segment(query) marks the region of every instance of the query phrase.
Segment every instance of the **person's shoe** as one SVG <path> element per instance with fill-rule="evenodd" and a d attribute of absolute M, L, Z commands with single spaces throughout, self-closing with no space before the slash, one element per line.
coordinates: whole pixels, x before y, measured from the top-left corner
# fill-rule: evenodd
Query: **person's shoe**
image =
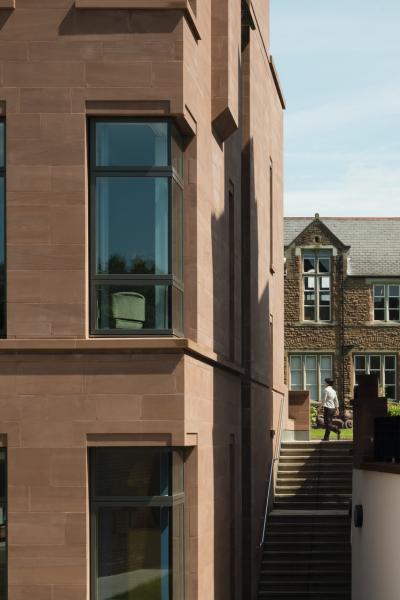
<path fill-rule="evenodd" d="M 339 441 L 341 438 L 341 432 L 340 428 L 337 432 L 337 440 Z"/>

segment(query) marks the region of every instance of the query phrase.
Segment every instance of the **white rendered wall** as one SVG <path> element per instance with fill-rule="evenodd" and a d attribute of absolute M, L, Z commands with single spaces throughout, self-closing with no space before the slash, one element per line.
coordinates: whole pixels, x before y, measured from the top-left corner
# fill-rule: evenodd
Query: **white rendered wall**
<path fill-rule="evenodd" d="M 362 528 L 355 528 L 352 523 L 352 600 L 399 600 L 400 594 L 400 475 L 370 471 L 353 470 L 353 506 L 359 504 L 363 505 L 364 521 Z"/>

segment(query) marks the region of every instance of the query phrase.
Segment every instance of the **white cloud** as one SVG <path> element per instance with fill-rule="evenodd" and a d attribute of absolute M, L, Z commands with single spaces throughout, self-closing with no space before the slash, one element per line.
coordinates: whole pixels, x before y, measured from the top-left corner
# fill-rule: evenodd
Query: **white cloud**
<path fill-rule="evenodd" d="M 290 190 L 285 195 L 285 214 L 295 216 L 309 216 L 317 212 L 325 216 L 400 216 L 400 168 L 384 166 L 375 166 L 371 164 L 364 164 L 351 167 L 344 177 L 331 186 L 324 186 L 323 182 L 319 181 L 317 187 L 310 181 L 309 189 Z"/>
<path fill-rule="evenodd" d="M 338 127 L 345 128 L 349 126 L 356 128 L 363 120 L 367 122 L 389 116 L 400 116 L 400 82 L 395 82 L 380 86 L 375 86 L 347 94 L 341 97 L 336 97 L 330 102 L 298 111 L 289 112 L 286 117 L 285 128 L 287 138 L 290 142 L 293 138 L 301 138 L 306 140 L 312 135 L 320 136 L 324 134 L 337 131 Z"/>

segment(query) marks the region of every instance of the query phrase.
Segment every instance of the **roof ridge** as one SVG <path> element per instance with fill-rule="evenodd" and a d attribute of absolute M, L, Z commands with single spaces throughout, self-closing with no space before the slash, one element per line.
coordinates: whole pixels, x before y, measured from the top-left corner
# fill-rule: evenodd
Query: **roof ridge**
<path fill-rule="evenodd" d="M 320 215 L 319 220 L 369 220 L 373 221 L 386 220 L 400 220 L 400 216 L 374 217 L 363 217 L 359 216 L 355 217 L 321 217 Z M 291 216 L 285 216 L 284 219 L 287 220 L 314 220 L 316 217 L 307 217 L 301 216 L 297 217 Z"/>

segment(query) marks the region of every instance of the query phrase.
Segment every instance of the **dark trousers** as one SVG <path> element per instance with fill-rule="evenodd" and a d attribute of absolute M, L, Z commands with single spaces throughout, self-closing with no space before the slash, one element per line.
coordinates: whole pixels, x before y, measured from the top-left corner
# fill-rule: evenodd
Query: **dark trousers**
<path fill-rule="evenodd" d="M 334 415 L 335 417 L 336 409 L 335 409 L 324 407 L 324 422 L 325 432 L 324 439 L 327 440 L 329 439 L 330 431 L 337 432 L 338 432 L 339 428 L 339 427 L 333 425 L 332 422 Z"/>

